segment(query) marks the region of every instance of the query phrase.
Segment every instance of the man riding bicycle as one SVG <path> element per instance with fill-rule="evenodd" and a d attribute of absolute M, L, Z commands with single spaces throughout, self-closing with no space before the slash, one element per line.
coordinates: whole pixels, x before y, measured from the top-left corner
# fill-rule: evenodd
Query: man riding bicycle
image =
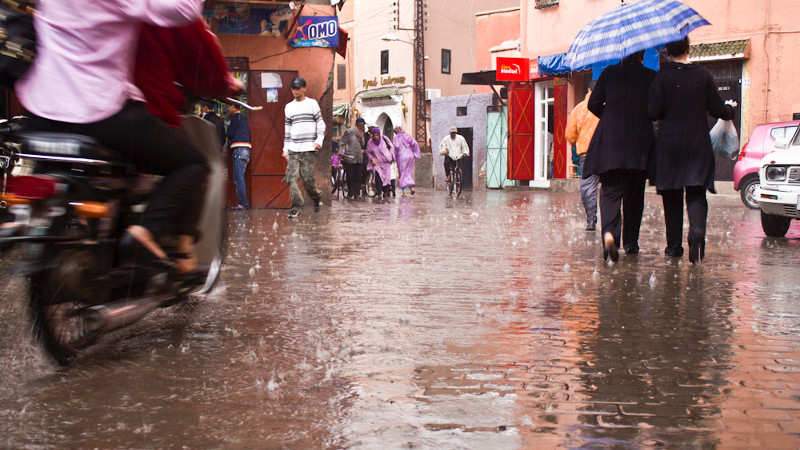
<path fill-rule="evenodd" d="M 450 134 L 443 139 L 440 144 L 439 149 L 440 154 L 444 156 L 444 166 L 446 178 L 446 182 L 450 183 L 451 171 L 456 165 L 458 160 L 459 160 L 464 156 L 469 156 L 470 151 L 465 138 L 457 133 L 457 128 L 454 126 L 450 126 Z"/>

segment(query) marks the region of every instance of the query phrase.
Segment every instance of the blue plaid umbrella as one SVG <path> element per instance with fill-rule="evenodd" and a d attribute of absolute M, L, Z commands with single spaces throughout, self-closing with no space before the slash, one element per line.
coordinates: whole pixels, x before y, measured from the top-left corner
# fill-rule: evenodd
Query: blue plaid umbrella
<path fill-rule="evenodd" d="M 566 54 L 564 65 L 572 70 L 583 70 L 597 62 L 617 61 L 636 52 L 682 39 L 693 30 L 701 26 L 711 24 L 694 10 L 677 0 L 643 0 L 633 3 L 625 3 L 611 11 L 593 20 L 580 31 Z"/>

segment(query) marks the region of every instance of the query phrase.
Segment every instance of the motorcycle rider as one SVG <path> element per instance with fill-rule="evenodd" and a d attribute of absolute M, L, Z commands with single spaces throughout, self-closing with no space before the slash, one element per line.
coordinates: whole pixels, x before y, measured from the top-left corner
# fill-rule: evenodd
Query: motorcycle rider
<path fill-rule="evenodd" d="M 204 157 L 187 138 L 148 112 L 143 94 L 133 83 L 133 67 L 137 41 L 143 23 L 163 27 L 185 26 L 201 19 L 202 0 L 45 0 L 39 0 L 35 21 L 38 43 L 38 53 L 33 66 L 15 86 L 20 102 L 29 111 L 28 130 L 81 134 L 95 138 L 102 145 L 116 151 L 143 172 L 163 175 L 163 180 L 153 194 L 139 224 L 128 226 L 120 240 L 120 252 L 127 261 L 156 267 L 180 274 L 191 273 L 197 269 L 197 260 L 193 256 L 194 241 L 198 238 L 197 224 L 200 215 L 209 168 Z M 158 243 L 158 238 L 173 222 L 177 228 L 179 254 L 172 261 Z"/>

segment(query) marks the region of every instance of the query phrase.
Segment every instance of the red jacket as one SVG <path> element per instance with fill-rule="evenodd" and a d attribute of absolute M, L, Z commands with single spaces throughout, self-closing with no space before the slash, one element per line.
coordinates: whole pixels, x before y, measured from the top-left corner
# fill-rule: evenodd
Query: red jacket
<path fill-rule="evenodd" d="M 200 19 L 192 24 L 184 27 L 166 28 L 143 24 L 137 51 L 134 75 L 134 82 L 142 91 L 147 101 L 147 107 L 155 115 L 174 127 L 180 126 L 180 111 L 187 101 L 181 89 L 175 83 L 181 84 L 186 91 L 198 96 L 212 96 L 225 97 L 235 95 L 230 80 L 232 76 L 216 36 L 207 28 L 204 20 Z"/>

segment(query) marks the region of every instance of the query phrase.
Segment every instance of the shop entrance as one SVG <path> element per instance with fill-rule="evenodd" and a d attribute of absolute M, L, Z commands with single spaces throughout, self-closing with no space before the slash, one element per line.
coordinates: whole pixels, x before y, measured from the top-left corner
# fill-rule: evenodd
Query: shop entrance
<path fill-rule="evenodd" d="M 291 204 L 289 185 L 283 182 L 287 164 L 282 155 L 284 139 L 284 106 L 293 100 L 290 87 L 292 79 L 297 75 L 297 71 L 248 71 L 247 76 L 247 101 L 251 106 L 263 108 L 255 111 L 247 111 L 246 115 L 250 131 L 252 148 L 251 153 L 251 160 L 245 176 L 250 206 L 256 208 L 289 208 Z M 227 204 L 232 207 L 237 204 L 235 192 L 231 177 L 233 172 L 229 167 L 229 178 Z M 270 87 L 262 85 L 265 80 L 274 86 L 278 77 L 280 81 L 280 87 Z"/>
<path fill-rule="evenodd" d="M 470 156 L 466 156 L 462 157 L 462 190 L 473 190 L 473 153 L 474 149 L 473 144 L 473 128 L 469 128 L 457 128 L 459 135 L 463 136 L 470 150 Z"/>
<path fill-rule="evenodd" d="M 736 60 L 731 61 L 699 62 L 701 66 L 709 70 L 712 74 L 719 94 L 723 101 L 730 100 L 736 101 L 739 106 L 735 110 L 735 114 L 733 123 L 741 137 L 741 112 L 742 108 L 741 89 L 741 82 L 743 70 L 743 65 L 742 61 Z M 733 181 L 733 168 L 736 161 L 720 157 L 715 154 L 715 181 Z M 713 127 L 717 119 L 709 117 L 709 127 Z"/>

